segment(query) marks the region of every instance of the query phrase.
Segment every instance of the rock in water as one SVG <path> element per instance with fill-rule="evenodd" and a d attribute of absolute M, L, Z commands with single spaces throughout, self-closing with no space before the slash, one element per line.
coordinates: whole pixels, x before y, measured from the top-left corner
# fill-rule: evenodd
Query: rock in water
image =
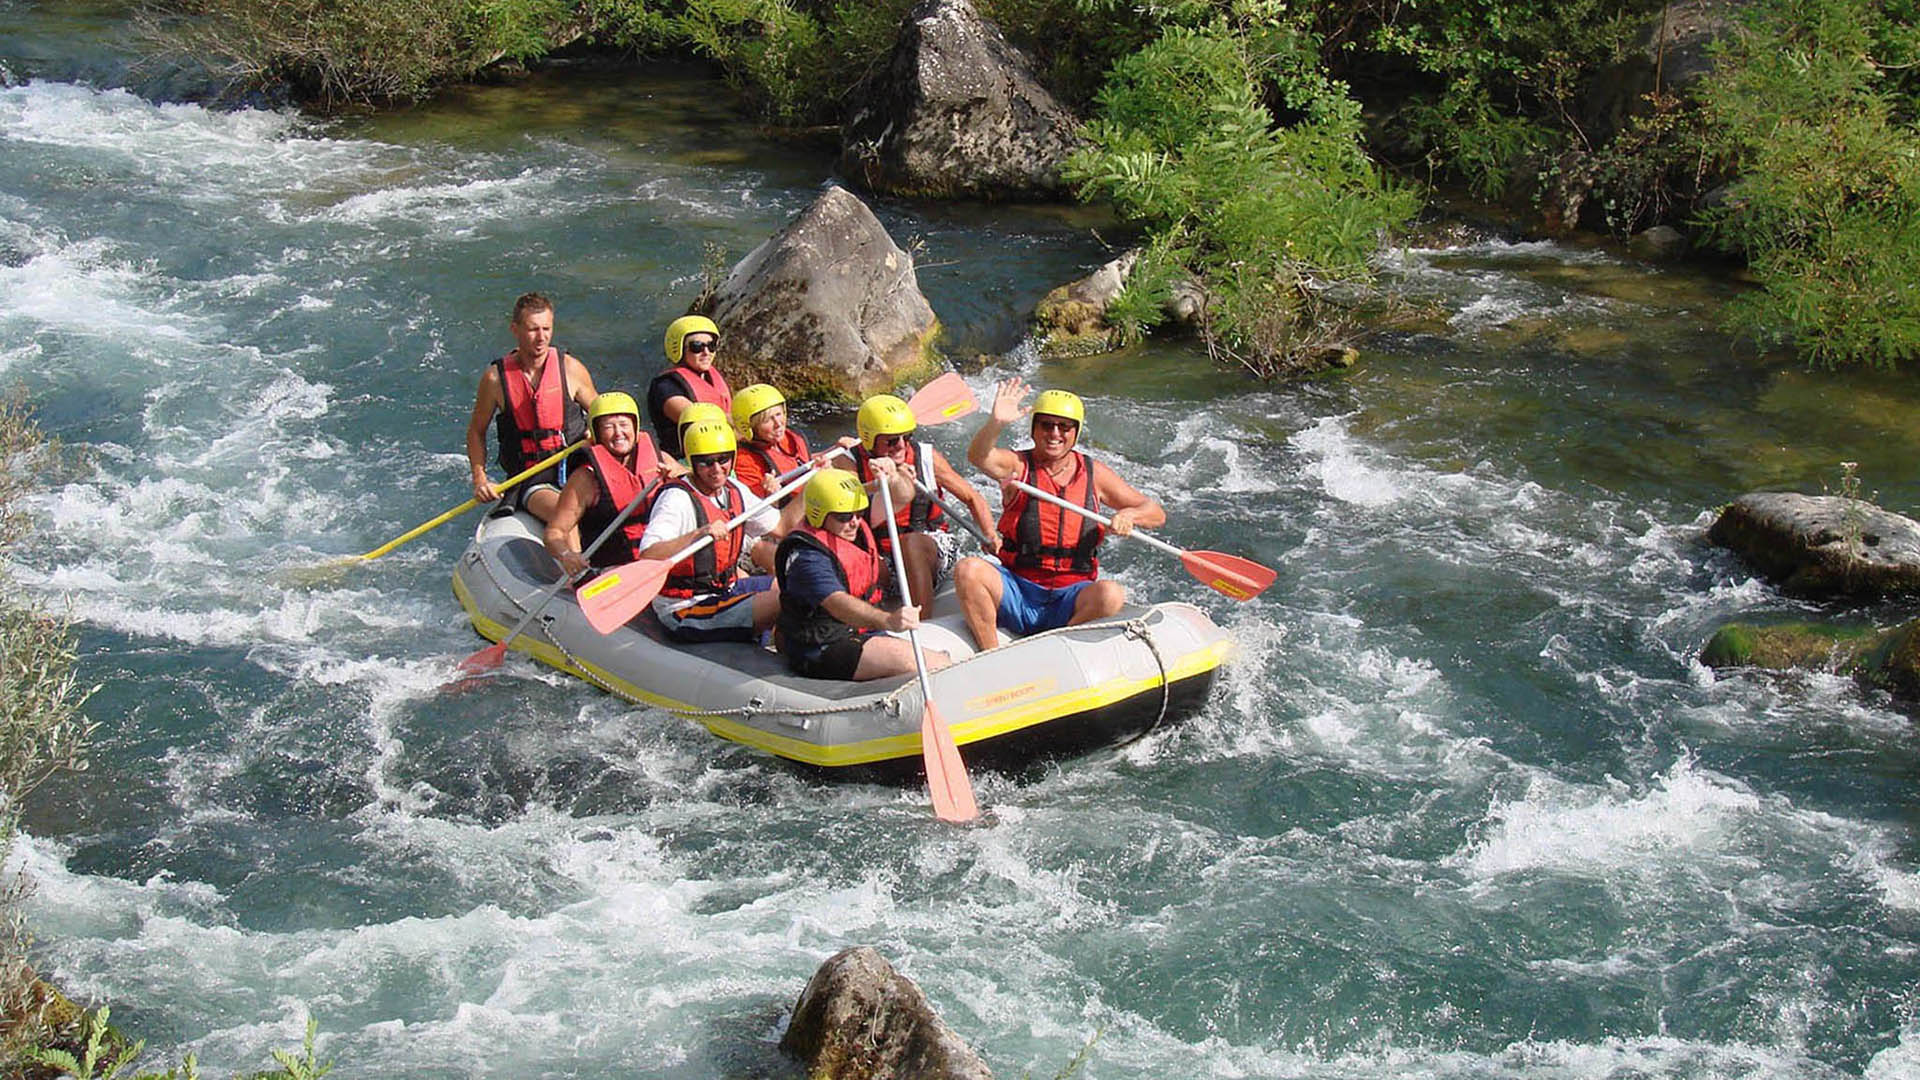
<path fill-rule="evenodd" d="M 1835 496 L 1811 496 L 1788 493 L 1752 493 L 1739 497 L 1722 512 L 1707 534 L 1711 543 L 1732 549 L 1763 576 L 1778 583 L 1785 592 L 1805 597 L 1904 595 L 1920 593 L 1920 523 L 1862 501 Z"/>
<path fill-rule="evenodd" d="M 851 192 L 836 186 L 828 188 L 813 204 L 737 264 L 717 292 L 711 315 L 723 331 L 722 364 L 734 386 L 764 381 L 780 387 L 789 397 L 859 398 L 931 369 L 938 361 L 931 348 L 939 323 L 917 283 L 912 257 L 896 245 L 869 208 Z"/>
<path fill-rule="evenodd" d="M 845 949 L 822 964 L 800 997 L 780 1047 L 804 1060 L 809 1080 L 991 1080 L 991 1073 L 975 1052 L 934 1013 L 923 992 L 912 981 L 898 974 L 876 950 L 864 946 Z"/>
<path fill-rule="evenodd" d="M 924 0 L 909 13 L 886 68 L 867 86 L 863 98 L 843 128 L 840 168 L 844 175 L 872 191 L 911 196 L 1025 199 L 1057 197 L 1061 189 L 1060 164 L 1075 144 L 1076 118 L 1035 79 L 1030 61 L 1008 43 L 994 24 L 980 17 L 968 0 Z"/>

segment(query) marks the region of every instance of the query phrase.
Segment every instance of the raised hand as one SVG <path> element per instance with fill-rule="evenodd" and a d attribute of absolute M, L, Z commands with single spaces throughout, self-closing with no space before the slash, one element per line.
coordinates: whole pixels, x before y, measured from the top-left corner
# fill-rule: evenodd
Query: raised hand
<path fill-rule="evenodd" d="M 1021 418 L 1028 411 L 1021 405 L 1031 388 L 1019 376 L 1013 376 L 997 384 L 991 415 L 994 420 L 1004 425 L 1013 423 Z"/>

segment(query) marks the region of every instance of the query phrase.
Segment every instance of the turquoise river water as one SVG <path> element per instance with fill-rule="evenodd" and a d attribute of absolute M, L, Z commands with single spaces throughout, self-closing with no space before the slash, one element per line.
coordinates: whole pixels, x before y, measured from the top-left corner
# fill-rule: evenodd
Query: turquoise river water
<path fill-rule="evenodd" d="M 1011 373 L 1087 395 L 1095 447 L 1171 510 L 1168 538 L 1278 567 L 1277 585 L 1246 605 L 1211 594 L 1150 549 L 1113 545 L 1110 567 L 1137 595 L 1199 602 L 1235 634 L 1239 651 L 1202 714 L 1129 747 L 1020 777 L 976 777 L 990 825 L 941 827 L 920 790 L 825 784 L 520 659 L 476 691 L 443 693 L 455 660 L 479 647 L 448 586 L 469 522 L 443 528 L 329 587 L 298 586 L 283 571 L 372 546 L 466 497 L 460 437 L 480 364 L 507 348 L 507 305 L 529 287 L 557 298 L 559 338 L 607 387 L 639 387 L 656 362 L 661 327 L 695 292 L 705 244 L 738 258 L 810 201 L 832 174 L 827 153 L 759 135 L 700 71 L 561 72 L 453 94 L 401 115 L 321 124 L 284 111 L 214 110 L 116 88 L 112 18 L 11 1 L 0 19 L 0 381 L 19 384 L 68 452 L 30 505 L 40 528 L 10 569 L 27 593 L 74 616 L 99 729 L 93 770 L 48 786 L 20 846 L 44 970 L 148 1041 L 154 1063 L 196 1051 L 208 1076 L 262 1066 L 316 1017 L 338 1077 L 797 1077 L 775 1045 L 800 987 L 822 959 L 850 943 L 879 946 L 1004 1077 L 1052 1077 L 1085 1049 L 1084 1078 L 1920 1077 L 1920 751 L 1911 714 L 1841 678 L 1709 672 L 1695 654 L 1720 621 L 1808 613 L 1702 540 L 1716 507 L 1746 489 L 1833 487 L 1845 459 L 1890 508 L 1920 512 L 1920 389 L 1908 375 L 1813 372 L 1739 348 L 1712 328 L 1734 285 L 1589 248 L 1483 240 L 1397 253 L 1390 280 L 1424 318 L 1372 342 L 1345 378 L 1270 388 L 1218 370 L 1179 344 L 1045 364 L 1021 341 L 1022 316 L 1045 290 L 1104 259 L 1094 219 L 1078 211 L 874 202 L 897 240 L 918 239 L 920 278 L 976 391 Z M 1914 611 L 1872 607 L 1839 614 L 1889 623 Z M 939 435 L 958 458 L 970 425 Z"/>

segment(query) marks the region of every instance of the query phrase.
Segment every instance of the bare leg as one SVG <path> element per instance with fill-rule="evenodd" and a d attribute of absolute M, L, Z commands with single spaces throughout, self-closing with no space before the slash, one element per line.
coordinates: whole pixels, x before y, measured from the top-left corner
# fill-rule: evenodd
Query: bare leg
<path fill-rule="evenodd" d="M 1115 614 L 1125 605 L 1125 586 L 1110 580 L 1099 580 L 1089 584 L 1076 595 L 1074 611 L 1068 625 L 1076 625 Z"/>
<path fill-rule="evenodd" d="M 754 628 L 756 632 L 764 631 L 774 625 L 778 618 L 780 609 L 779 588 L 777 583 L 768 589 L 753 595 L 752 605 Z"/>
<path fill-rule="evenodd" d="M 874 635 L 866 640 L 853 677 L 857 682 L 915 672 L 912 645 L 905 639 L 882 635 Z M 930 672 L 949 666 L 951 659 L 944 651 L 921 650 L 922 659 Z"/>
<path fill-rule="evenodd" d="M 934 568 L 940 557 L 936 543 L 923 532 L 901 533 L 900 540 L 905 553 L 906 574 L 912 603 L 919 607 L 921 618 L 931 617 L 932 609 Z"/>
<path fill-rule="evenodd" d="M 543 486 L 528 493 L 523 505 L 527 511 L 543 522 L 550 522 L 558 506 L 560 498 L 560 491 L 549 486 Z M 577 535 L 573 539 L 574 547 L 578 548 Z"/>
<path fill-rule="evenodd" d="M 956 592 L 967 626 L 981 652 L 998 646 L 997 611 L 1005 587 L 998 570 L 984 559 L 970 556 L 960 561 L 954 569 Z"/>

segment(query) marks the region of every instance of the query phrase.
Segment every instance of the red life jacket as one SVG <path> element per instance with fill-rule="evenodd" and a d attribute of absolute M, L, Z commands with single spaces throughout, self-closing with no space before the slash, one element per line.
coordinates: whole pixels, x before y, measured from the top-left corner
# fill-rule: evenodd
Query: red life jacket
<path fill-rule="evenodd" d="M 944 512 L 933 500 L 929 492 L 931 484 L 926 483 L 918 468 L 921 446 L 909 440 L 905 462 L 900 466 L 912 471 L 917 486 L 913 497 L 906 505 L 895 504 L 895 524 L 899 530 L 927 532 L 945 531 L 951 528 Z M 874 455 L 862 445 L 856 445 L 851 450 L 858 474 L 863 482 L 872 482 L 876 478 L 870 466 Z M 881 552 L 891 552 L 891 546 L 884 534 L 878 534 Z"/>
<path fill-rule="evenodd" d="M 887 564 L 878 552 L 877 538 L 865 519 L 858 519 L 859 531 L 854 541 L 845 540 L 834 534 L 804 524 L 792 531 L 782 542 L 775 556 L 775 572 L 781 595 L 780 633 L 790 645 L 803 648 L 824 644 L 855 633 L 820 606 L 803 605 L 788 588 L 786 578 L 787 557 L 795 547 L 807 546 L 825 553 L 834 564 L 842 587 L 851 595 L 877 607 L 881 602 Z"/>
<path fill-rule="evenodd" d="M 659 595 L 680 598 L 688 598 L 723 591 L 733 582 L 744 535 L 744 520 L 728 532 L 725 538 L 706 545 L 689 557 L 678 562 L 669 571 Z M 731 511 L 697 490 L 690 482 L 683 478 L 666 483 L 655 496 L 655 502 L 669 487 L 685 490 L 692 499 L 699 528 L 704 529 L 714 522 L 724 522 L 755 501 L 730 475 L 726 480 L 739 504 Z"/>
<path fill-rule="evenodd" d="M 1057 588 L 1098 577 L 1098 561 L 1095 553 L 1106 529 L 1091 520 L 1007 486 L 1003 491 L 1003 513 L 997 526 L 1003 540 L 999 555 L 1001 561 L 1018 575 L 1045 587 Z M 1089 510 L 1099 510 L 1092 459 L 1075 450 L 1076 472 L 1065 485 L 1058 484 L 1048 470 L 1034 467 L 1032 449 L 1018 451 L 1023 470 L 1014 477 Z"/>
<path fill-rule="evenodd" d="M 496 415 L 496 431 L 502 469 L 513 475 L 565 446 L 584 432 L 584 415 L 571 397 L 563 354 L 549 346 L 537 389 L 531 385 L 524 369 L 518 363 L 513 351 L 494 362 L 505 404 Z"/>
<path fill-rule="evenodd" d="M 681 456 L 678 425 L 667 417 L 664 411 L 664 403 L 674 397 L 683 396 L 693 401 L 705 401 L 719 406 L 724 413 L 731 414 L 731 390 L 717 366 L 710 369 L 704 378 L 689 368 L 676 364 L 655 377 L 649 385 L 646 408 L 649 422 L 663 451 L 677 457 Z"/>
<path fill-rule="evenodd" d="M 649 443 L 636 449 L 634 461 L 640 472 L 632 471 L 603 446 L 596 444 L 589 446 L 591 469 L 598 483 L 598 497 L 581 517 L 579 528 L 584 542 L 591 544 L 634 498 L 658 486 L 657 459 Z M 639 558 L 649 504 L 644 502 L 621 525 L 620 534 L 608 539 L 590 558 L 590 564 L 597 567 L 620 566 Z M 637 439 L 647 439 L 643 433 L 637 433 Z"/>
<path fill-rule="evenodd" d="M 735 467 L 736 476 L 751 489 L 771 489 L 762 481 L 775 479 L 807 462 L 811 456 L 805 439 L 794 429 L 788 427 L 779 443 L 768 446 L 754 441 L 739 444 Z M 742 471 L 741 466 L 748 457 L 758 464 L 759 474 L 754 476 L 752 468 Z M 777 505 L 784 507 L 797 493 L 789 493 Z"/>

